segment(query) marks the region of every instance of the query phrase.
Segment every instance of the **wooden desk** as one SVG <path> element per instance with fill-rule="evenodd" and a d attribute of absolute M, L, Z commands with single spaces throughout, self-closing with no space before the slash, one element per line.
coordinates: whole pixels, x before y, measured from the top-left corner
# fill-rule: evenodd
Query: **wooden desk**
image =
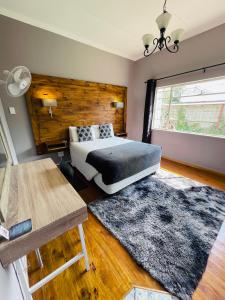
<path fill-rule="evenodd" d="M 66 231 L 78 225 L 82 246 L 82 252 L 65 264 L 67 268 L 69 266 L 79 259 L 85 257 L 86 268 L 88 271 L 89 267 L 83 233 L 82 224 L 87 218 L 87 208 L 85 203 L 63 175 L 51 159 L 45 159 L 22 164 L 12 167 L 11 174 L 10 190 L 6 221 L 7 227 L 24 220 L 31 218 L 33 228 L 31 232 L 11 241 L 5 241 L 0 243 L 0 261 L 4 267 L 27 254 L 31 251 L 37 249 L 51 240 L 62 234 Z M 32 288 L 28 287 L 28 292 L 31 294 L 40 287 L 64 270 L 64 265 L 42 280 L 42 285 L 35 284 Z M 17 261 L 17 267 L 20 268 L 20 261 Z"/>

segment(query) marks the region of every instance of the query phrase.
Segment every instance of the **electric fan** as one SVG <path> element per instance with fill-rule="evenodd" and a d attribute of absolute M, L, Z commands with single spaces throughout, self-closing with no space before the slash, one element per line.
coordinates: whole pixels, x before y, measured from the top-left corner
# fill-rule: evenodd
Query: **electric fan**
<path fill-rule="evenodd" d="M 0 83 L 5 85 L 6 90 L 9 96 L 14 97 L 18 97 L 22 95 L 29 89 L 31 82 L 31 75 L 29 69 L 24 66 L 17 66 L 11 71 L 6 71 L 8 70 L 3 71 L 3 74 L 8 77 L 6 77 L 6 80 L 0 80 Z"/>

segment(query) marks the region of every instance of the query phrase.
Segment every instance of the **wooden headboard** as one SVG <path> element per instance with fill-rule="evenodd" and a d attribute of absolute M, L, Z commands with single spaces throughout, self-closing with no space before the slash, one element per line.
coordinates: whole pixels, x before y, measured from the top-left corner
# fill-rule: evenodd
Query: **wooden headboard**
<path fill-rule="evenodd" d="M 32 74 L 32 84 L 26 95 L 28 110 L 30 116 L 37 153 L 40 154 L 46 153 L 46 143 L 55 141 L 68 140 L 68 126 L 74 126 L 91 125 L 105 123 L 113 123 L 115 133 L 126 132 L 127 87 L 121 86 L 70 79 L 42 75 Z M 53 119 L 48 113 L 49 108 L 43 106 L 42 99 L 57 99 L 57 107 L 52 107 L 53 115 Z M 124 108 L 116 109 L 112 103 L 112 102 L 124 102 Z"/>

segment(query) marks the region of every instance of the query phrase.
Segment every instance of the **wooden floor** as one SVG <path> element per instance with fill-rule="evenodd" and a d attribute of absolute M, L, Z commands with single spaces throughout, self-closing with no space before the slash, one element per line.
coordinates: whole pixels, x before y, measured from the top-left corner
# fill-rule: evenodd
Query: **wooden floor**
<path fill-rule="evenodd" d="M 85 272 L 84 262 L 80 261 L 76 263 L 42 288 L 33 294 L 34 300 L 90 300 L 94 299 L 105 300 L 115 300 L 123 299 L 124 295 L 134 286 L 141 286 L 159 290 L 164 290 L 150 275 L 137 265 L 127 252 L 120 244 L 97 220 L 91 213 L 88 220 L 84 225 L 87 249 L 92 268 L 89 272 Z M 28 256 L 29 268 L 29 276 L 30 284 L 33 284 L 62 264 L 81 250 L 77 229 L 74 229 L 46 245 L 40 248 L 44 263 L 44 267 L 42 270 L 38 269 L 36 259 L 33 252 Z M 221 300 L 225 299 L 225 222 L 211 251 L 206 270 L 200 283 L 193 296 L 193 300 Z M 212 186 L 221 189 L 225 190 L 225 180 L 219 176 L 208 173 L 204 171 L 191 168 L 166 160 L 162 160 L 162 168 Z M 81 195 L 86 202 L 90 202 L 103 194 L 95 185 L 91 185 L 80 192 Z"/>

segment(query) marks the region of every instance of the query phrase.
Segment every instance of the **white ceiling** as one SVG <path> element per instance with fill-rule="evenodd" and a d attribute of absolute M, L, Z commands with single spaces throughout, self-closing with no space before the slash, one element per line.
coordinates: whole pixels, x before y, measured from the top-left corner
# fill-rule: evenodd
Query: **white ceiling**
<path fill-rule="evenodd" d="M 143 54 L 143 47 L 141 38 L 144 33 L 151 33 L 157 36 L 159 32 L 155 21 L 156 17 L 161 13 L 164 0 L 63 0 L 0 0 L 0 14 L 8 16 L 24 22 L 59 34 L 112 53 L 134 60 L 141 58 Z M 186 39 L 224 23 L 225 23 L 225 0 L 167 0 L 167 9 L 172 15 L 171 21 L 168 27 L 168 34 L 176 28 L 181 27 L 185 29 L 185 33 L 182 39 Z"/>

